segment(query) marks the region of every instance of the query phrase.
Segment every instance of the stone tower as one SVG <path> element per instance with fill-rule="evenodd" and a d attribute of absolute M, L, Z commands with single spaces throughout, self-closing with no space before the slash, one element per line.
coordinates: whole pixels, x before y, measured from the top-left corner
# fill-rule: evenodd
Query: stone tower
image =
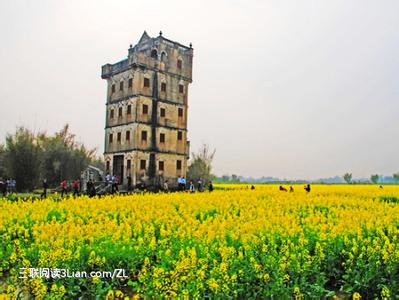
<path fill-rule="evenodd" d="M 102 78 L 107 80 L 105 140 L 105 149 L 104 154 L 106 165 L 106 171 L 119 177 L 122 183 L 126 183 L 127 175 L 131 176 L 133 184 L 142 183 L 153 185 L 160 185 L 167 179 L 170 185 L 175 184 L 177 176 L 186 176 L 189 147 L 187 136 L 188 87 L 192 80 L 192 70 L 193 50 L 191 45 L 188 47 L 163 37 L 161 31 L 158 37 L 151 38 L 145 31 L 139 41 L 134 47 L 130 46 L 127 58 L 119 62 L 102 66 Z"/>

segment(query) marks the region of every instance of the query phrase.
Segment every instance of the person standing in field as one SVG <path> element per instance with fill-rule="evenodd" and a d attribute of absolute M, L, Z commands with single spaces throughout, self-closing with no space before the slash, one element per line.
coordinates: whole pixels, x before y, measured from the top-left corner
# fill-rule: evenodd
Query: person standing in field
<path fill-rule="evenodd" d="M 208 187 L 208 191 L 211 192 L 214 190 L 213 186 L 212 181 L 209 181 Z"/>
<path fill-rule="evenodd" d="M 198 187 L 198 191 L 201 192 L 203 191 L 202 181 L 200 178 L 197 183 Z"/>
<path fill-rule="evenodd" d="M 64 196 L 64 192 L 66 196 L 67 192 L 67 184 L 66 179 L 63 179 L 60 186 L 61 188 L 61 196 L 62 198 Z"/>
<path fill-rule="evenodd" d="M 290 186 L 290 192 L 294 192 L 294 190 L 292 186 Z"/>
<path fill-rule="evenodd" d="M 42 184 L 43 190 L 43 191 L 40 197 L 42 199 L 47 198 L 47 194 L 48 184 L 46 179 L 44 179 Z"/>
<path fill-rule="evenodd" d="M 168 184 L 168 180 L 165 180 L 164 185 L 163 183 L 163 188 L 164 192 L 168 192 L 169 189 Z"/>
<path fill-rule="evenodd" d="M 192 194 L 193 193 L 195 192 L 195 188 L 192 180 L 191 182 L 190 180 L 189 185 L 189 190 Z"/>
<path fill-rule="evenodd" d="M 182 191 L 185 191 L 186 189 L 186 185 L 187 183 L 185 178 L 183 176 L 181 179 L 182 189 Z"/>
<path fill-rule="evenodd" d="M 75 179 L 73 189 L 74 189 L 73 194 L 74 197 L 79 196 L 79 180 L 77 179 Z"/>
<path fill-rule="evenodd" d="M 308 194 L 311 190 L 310 184 L 307 184 L 304 188 L 307 193 L 308 191 Z"/>

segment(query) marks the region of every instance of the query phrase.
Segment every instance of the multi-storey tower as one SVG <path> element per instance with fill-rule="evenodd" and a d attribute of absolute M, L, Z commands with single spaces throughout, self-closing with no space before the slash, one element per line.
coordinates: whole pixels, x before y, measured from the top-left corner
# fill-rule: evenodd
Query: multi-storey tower
<path fill-rule="evenodd" d="M 135 47 L 130 46 L 127 58 L 117 63 L 102 65 L 102 78 L 107 80 L 106 122 L 105 131 L 105 153 L 106 171 L 119 177 L 123 184 L 129 174 L 134 184 L 141 182 L 154 185 L 161 184 L 166 179 L 172 184 L 178 176 L 186 176 L 189 151 L 189 143 L 187 139 L 187 131 L 188 87 L 192 80 L 192 70 L 193 50 L 191 45 L 188 47 L 163 37 L 161 31 L 158 37 L 151 38 L 145 31 Z"/>

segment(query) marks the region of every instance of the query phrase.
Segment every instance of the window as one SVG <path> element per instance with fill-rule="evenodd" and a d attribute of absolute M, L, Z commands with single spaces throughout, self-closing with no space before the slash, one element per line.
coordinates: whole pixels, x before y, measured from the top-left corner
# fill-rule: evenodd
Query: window
<path fill-rule="evenodd" d="M 111 109 L 110 112 L 110 119 L 113 119 L 114 117 L 114 109 Z"/>
<path fill-rule="evenodd" d="M 115 84 L 112 84 L 111 88 L 111 92 L 114 93 L 115 93 Z"/>
<path fill-rule="evenodd" d="M 161 90 L 162 92 L 166 92 L 166 83 L 162 82 L 161 85 Z"/>
<path fill-rule="evenodd" d="M 130 130 L 126 131 L 126 141 L 130 141 L 130 131 L 128 131 Z"/>
<path fill-rule="evenodd" d="M 143 114 L 148 114 L 148 105 L 144 104 L 143 103 L 143 107 L 142 110 Z"/>
<path fill-rule="evenodd" d="M 178 117 L 183 117 L 183 108 L 178 108 Z"/>
<path fill-rule="evenodd" d="M 140 168 L 141 170 L 145 170 L 146 168 L 146 160 L 140 160 Z"/>
<path fill-rule="evenodd" d="M 177 160 L 176 163 L 176 168 L 177 170 L 181 170 L 182 164 L 181 165 L 181 160 Z"/>
<path fill-rule="evenodd" d="M 124 81 L 120 82 L 120 85 L 119 90 L 122 91 L 123 91 L 124 86 L 124 82 L 122 82 Z"/>
<path fill-rule="evenodd" d="M 131 168 L 131 161 L 129 158 L 127 161 L 127 170 L 130 170 Z"/>
<path fill-rule="evenodd" d="M 158 57 L 157 50 L 155 49 L 154 48 L 151 52 L 151 57 L 155 59 L 159 58 Z"/>
<path fill-rule="evenodd" d="M 160 133 L 160 143 L 165 143 L 165 134 L 164 133 Z"/>
<path fill-rule="evenodd" d="M 111 134 L 113 133 L 109 134 L 109 143 L 113 143 L 113 134 Z"/>
<path fill-rule="evenodd" d="M 165 117 L 166 112 L 165 109 L 166 108 L 160 108 L 160 117 Z"/>
<path fill-rule="evenodd" d="M 106 171 L 109 172 L 110 168 L 110 161 L 107 161 L 106 164 Z"/>
<path fill-rule="evenodd" d="M 147 141 L 147 131 L 142 131 L 141 134 L 141 140 L 143 141 Z"/>
<path fill-rule="evenodd" d="M 159 170 L 160 171 L 164 171 L 164 162 L 163 161 L 159 161 L 158 165 L 159 164 L 158 168 Z"/>
<path fill-rule="evenodd" d="M 150 87 L 150 82 L 149 78 L 144 78 L 144 87 Z"/>
<path fill-rule="evenodd" d="M 178 131 L 177 136 L 178 140 L 181 141 L 183 137 L 182 136 L 182 131 Z"/>
<path fill-rule="evenodd" d="M 122 117 L 122 107 L 119 107 L 118 112 L 118 117 Z"/>
<path fill-rule="evenodd" d="M 179 84 L 179 93 L 183 93 L 184 91 L 184 86 L 181 84 Z"/>
<path fill-rule="evenodd" d="M 178 69 L 182 69 L 182 60 L 178 59 L 177 62 L 177 67 Z"/>
<path fill-rule="evenodd" d="M 128 88 L 132 88 L 132 84 L 133 80 L 132 78 L 129 78 L 128 83 Z"/>
<path fill-rule="evenodd" d="M 117 135 L 117 142 L 121 142 L 121 132 L 118 132 Z"/>
<path fill-rule="evenodd" d="M 131 113 L 131 107 L 130 103 L 127 107 L 127 114 L 130 115 Z"/>

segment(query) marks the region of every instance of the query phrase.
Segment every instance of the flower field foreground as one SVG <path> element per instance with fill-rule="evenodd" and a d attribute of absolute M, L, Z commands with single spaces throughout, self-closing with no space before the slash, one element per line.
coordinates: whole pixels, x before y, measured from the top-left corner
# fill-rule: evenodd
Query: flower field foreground
<path fill-rule="evenodd" d="M 110 299 L 137 298 L 246 298 L 300 299 L 329 297 L 367 299 L 392 299 L 399 294 L 399 186 L 347 185 L 313 185 L 311 193 L 306 193 L 301 185 L 294 186 L 294 193 L 280 192 L 277 185 L 257 185 L 255 190 L 247 189 L 245 185 L 226 185 L 211 193 L 198 193 L 144 194 L 95 198 L 80 197 L 76 199 L 12 202 L 0 198 L 0 294 L 11 298 L 29 295 L 33 298 L 106 298 Z M 123 278 L 108 278 L 75 276 L 53 276 L 56 269 L 66 269 L 72 272 L 80 272 L 124 270 Z M 20 279 L 33 270 L 47 270 L 51 271 L 50 276 L 35 276 Z"/>

